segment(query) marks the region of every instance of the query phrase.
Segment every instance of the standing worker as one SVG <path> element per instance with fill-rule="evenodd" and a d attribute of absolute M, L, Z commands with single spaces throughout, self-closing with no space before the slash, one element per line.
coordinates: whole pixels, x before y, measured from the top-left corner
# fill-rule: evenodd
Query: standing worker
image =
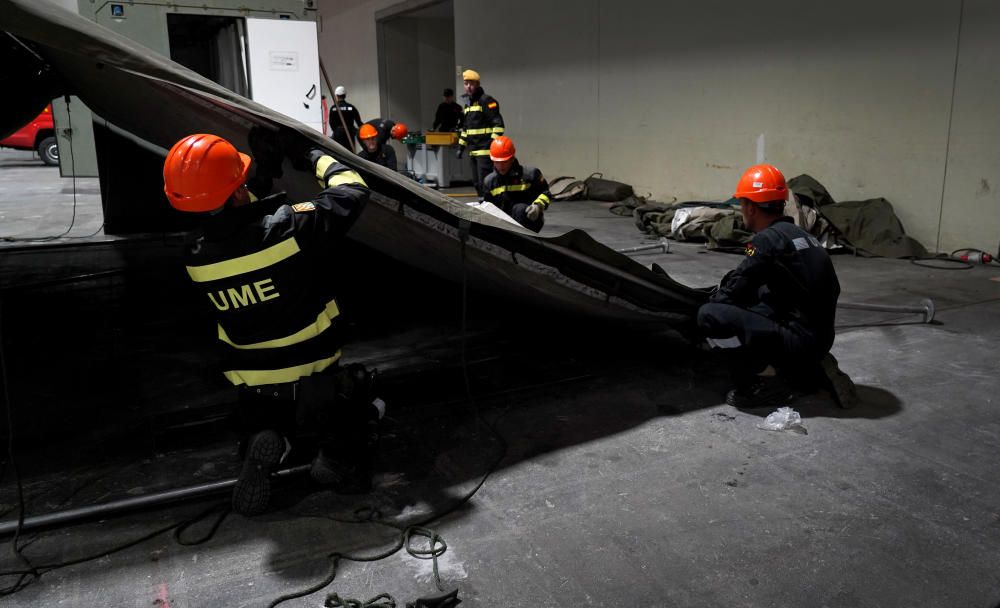
<path fill-rule="evenodd" d="M 338 367 L 343 336 L 330 272 L 338 263 L 336 247 L 368 202 L 369 190 L 359 174 L 317 149 L 309 154 L 309 162 L 324 189 L 310 201 L 294 204 L 283 193 L 257 200 L 245 184 L 252 159 L 221 137 L 198 133 L 182 139 L 169 150 L 164 166 L 164 190 L 172 206 L 180 211 L 200 214 L 204 221 L 185 249 L 185 262 L 194 286 L 216 317 L 225 377 L 237 388 L 243 429 L 244 463 L 231 497 L 234 510 L 247 516 L 265 511 L 271 496 L 270 478 L 289 448 L 313 440 L 319 449 L 310 469 L 313 479 L 345 494 L 370 490 L 377 415 L 368 389 L 371 379 L 361 366 Z M 270 163 L 258 156 L 258 173 Z"/>
<path fill-rule="evenodd" d="M 362 123 L 358 109 L 346 100 L 347 90 L 342 84 L 335 88 L 335 101 L 330 110 L 329 121 L 333 133 L 332 138 L 346 148 L 353 150 L 353 143 L 356 138 L 357 131 Z"/>
<path fill-rule="evenodd" d="M 357 154 L 364 159 L 386 167 L 393 171 L 397 171 L 397 159 L 395 151 L 392 147 L 386 143 L 382 143 L 377 129 L 370 124 L 366 123 L 361 127 L 359 134 L 359 139 L 361 140 L 362 148 Z"/>
<path fill-rule="evenodd" d="M 775 166 L 764 164 L 751 167 L 743 174 L 733 196 L 739 200 L 744 223 L 755 234 L 745 249 L 745 257 L 738 267 L 726 275 L 708 303 L 699 308 L 696 321 L 711 347 L 726 354 L 734 386 L 726 395 L 726 403 L 737 408 L 750 408 L 778 405 L 791 394 L 791 386 L 812 390 L 820 387 L 829 388 L 841 407 L 853 405 L 853 383 L 839 370 L 830 350 L 834 341 L 834 319 L 840 288 L 836 272 L 827 252 L 814 237 L 794 224 L 784 213 L 788 192 L 784 176 Z M 770 365 L 777 370 L 778 378 L 770 381 L 761 375 Z"/>
<path fill-rule="evenodd" d="M 438 106 L 431 130 L 444 132 L 455 131 L 460 127 L 463 115 L 462 107 L 454 101 L 454 90 L 450 88 L 446 88 L 443 92 L 443 100 Z"/>
<path fill-rule="evenodd" d="M 516 158 L 516 151 L 512 140 L 504 135 L 492 140 L 489 149 L 489 156 L 495 170 L 484 179 L 484 202 L 491 202 L 523 226 L 537 233 L 544 226 L 544 211 L 552 200 L 547 181 L 538 169 L 521 165 Z"/>
<path fill-rule="evenodd" d="M 464 95 L 469 99 L 463 110 L 463 119 L 459 139 L 459 148 L 456 153 L 456 158 L 461 158 L 466 148 L 475 165 L 473 171 L 477 192 L 482 198 L 485 194 L 483 183 L 484 179 L 492 170 L 489 147 L 492 140 L 504 134 L 504 124 L 497 100 L 486 94 L 480 84 L 479 72 L 469 69 L 463 72 Z"/>

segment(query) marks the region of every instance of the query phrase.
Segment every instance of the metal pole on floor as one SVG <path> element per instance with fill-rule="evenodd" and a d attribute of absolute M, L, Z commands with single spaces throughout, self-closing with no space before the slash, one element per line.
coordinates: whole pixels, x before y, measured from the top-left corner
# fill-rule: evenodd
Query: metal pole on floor
<path fill-rule="evenodd" d="M 841 302 L 837 304 L 838 308 L 885 312 L 910 313 L 923 314 L 923 323 L 930 323 L 934 320 L 935 310 L 935 305 L 931 299 L 926 299 L 922 301 L 920 306 L 900 306 L 877 304 L 863 303 Z"/>
<path fill-rule="evenodd" d="M 236 478 L 222 480 L 174 489 L 100 504 L 54 512 L 41 515 L 25 517 L 19 529 L 22 533 L 50 527 L 70 525 L 93 519 L 101 518 L 146 508 L 152 508 L 187 499 L 202 498 L 230 491 L 236 482 Z M 277 479 L 293 477 L 307 472 L 311 466 L 306 464 L 278 471 L 274 474 Z M 19 528 L 16 520 L 0 522 L 0 538 L 12 535 Z"/>
<path fill-rule="evenodd" d="M 669 241 L 663 238 L 662 238 L 657 243 L 619 249 L 614 250 L 619 253 L 629 254 L 653 250 L 660 250 L 661 253 L 670 253 Z"/>

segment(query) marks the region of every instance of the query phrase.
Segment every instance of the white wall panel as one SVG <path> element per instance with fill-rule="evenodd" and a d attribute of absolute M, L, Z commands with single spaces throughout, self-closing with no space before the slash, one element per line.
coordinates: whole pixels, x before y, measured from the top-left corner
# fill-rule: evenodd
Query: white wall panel
<path fill-rule="evenodd" d="M 301 21 L 246 18 L 248 55 L 252 99 L 322 132 L 322 113 L 316 23 Z"/>

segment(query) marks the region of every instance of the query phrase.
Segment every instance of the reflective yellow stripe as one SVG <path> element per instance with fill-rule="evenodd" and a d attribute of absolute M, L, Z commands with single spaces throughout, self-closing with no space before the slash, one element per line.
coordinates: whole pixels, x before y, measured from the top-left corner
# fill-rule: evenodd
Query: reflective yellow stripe
<path fill-rule="evenodd" d="M 508 185 L 500 186 L 491 190 L 491 194 L 496 195 L 502 194 L 503 192 L 510 191 L 523 191 L 529 189 L 531 186 L 531 184 L 517 184 L 515 185 Z"/>
<path fill-rule="evenodd" d="M 551 200 L 547 195 L 543 193 L 538 196 L 533 202 L 540 204 L 544 209 L 550 204 Z"/>
<path fill-rule="evenodd" d="M 339 315 L 339 309 L 335 301 L 331 300 L 319 314 L 315 322 L 298 331 L 292 335 L 263 342 L 247 344 L 236 344 L 230 339 L 221 325 L 218 326 L 218 339 L 237 349 L 247 350 L 284 347 L 300 343 L 319 335 L 329 327 L 333 319 Z"/>
<path fill-rule="evenodd" d="M 477 135 L 488 134 L 493 132 L 493 128 L 480 128 L 476 129 L 469 129 L 465 131 L 465 135 Z"/>
<path fill-rule="evenodd" d="M 466 141 L 463 136 L 462 138 L 459 139 L 458 143 L 460 146 L 464 146 L 466 145 Z"/>
<path fill-rule="evenodd" d="M 337 160 L 328 155 L 324 155 L 317 161 L 316 168 L 316 177 L 321 183 L 326 172 L 326 170 Z"/>
<path fill-rule="evenodd" d="M 482 156 L 489 155 L 489 150 L 487 149 L 483 149 L 485 150 L 476 150 L 469 152 L 470 156 Z"/>
<path fill-rule="evenodd" d="M 293 237 L 261 251 L 236 258 L 202 266 L 187 266 L 187 270 L 192 280 L 196 282 L 204 282 L 222 279 L 259 270 L 277 263 L 292 256 L 300 251 L 298 244 Z"/>
<path fill-rule="evenodd" d="M 337 172 L 329 178 L 327 182 L 327 187 L 334 187 L 339 185 L 352 184 L 362 185 L 367 187 L 367 185 L 358 173 L 352 170 Z"/>
<path fill-rule="evenodd" d="M 474 105 L 466 106 L 464 109 L 464 113 L 468 113 L 471 111 L 477 111 L 481 112 L 482 110 L 482 106 L 477 104 L 478 105 Z"/>
<path fill-rule="evenodd" d="M 505 129 L 505 127 L 501 126 L 497 126 L 492 129 L 493 133 L 495 133 L 499 135 L 504 133 Z"/>
<path fill-rule="evenodd" d="M 266 384 L 274 384 L 297 381 L 302 377 L 323 371 L 335 363 L 341 356 L 339 349 L 334 356 L 305 364 L 276 370 L 236 370 L 224 372 L 225 377 L 234 385 L 241 385 L 254 386 Z"/>

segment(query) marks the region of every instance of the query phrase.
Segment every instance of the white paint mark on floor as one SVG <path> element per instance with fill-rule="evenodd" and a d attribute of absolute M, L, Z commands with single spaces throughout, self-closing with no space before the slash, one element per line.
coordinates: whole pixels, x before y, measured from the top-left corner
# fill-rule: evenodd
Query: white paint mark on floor
<path fill-rule="evenodd" d="M 457 557 L 454 549 L 449 546 L 445 553 L 438 557 L 438 572 L 442 582 L 462 580 L 469 578 L 464 565 Z M 419 583 L 434 586 L 433 560 L 416 558 L 403 551 L 396 554 L 403 561 L 403 565 Z M 414 548 L 418 549 L 427 548 L 427 540 L 421 545 L 419 539 L 415 539 Z"/>

